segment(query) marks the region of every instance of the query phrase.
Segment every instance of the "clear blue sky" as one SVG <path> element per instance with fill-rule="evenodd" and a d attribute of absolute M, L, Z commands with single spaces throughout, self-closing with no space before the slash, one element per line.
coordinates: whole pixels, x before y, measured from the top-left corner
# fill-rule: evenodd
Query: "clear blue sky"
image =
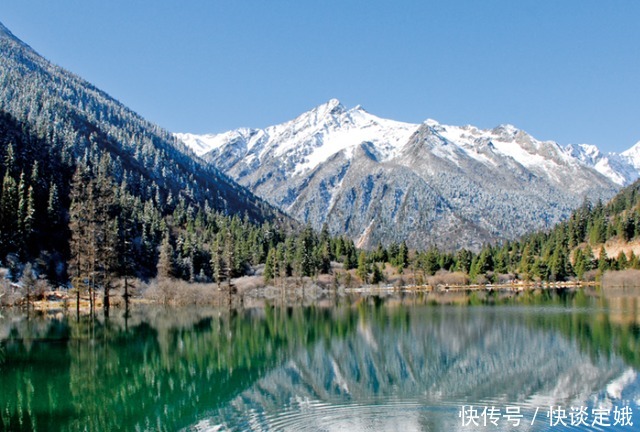
<path fill-rule="evenodd" d="M 541 139 L 552 139 L 562 143 L 592 143 L 607 151 L 623 151 L 640 139 L 640 1 L 539 0 L 397 1 L 325 1 L 105 0 L 1 0 L 0 20 L 15 34 L 47 58 L 89 80 L 148 119 L 174 132 L 220 132 L 243 126 L 261 127 L 282 122 L 334 97 L 349 107 L 359 104 L 378 116 L 416 123 L 432 118 L 446 124 L 471 124 L 486 128 L 509 122 Z"/>

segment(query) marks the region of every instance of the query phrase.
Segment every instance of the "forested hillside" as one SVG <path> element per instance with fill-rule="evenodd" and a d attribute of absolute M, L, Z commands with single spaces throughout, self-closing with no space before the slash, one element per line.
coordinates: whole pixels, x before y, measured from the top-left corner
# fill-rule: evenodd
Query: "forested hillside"
<path fill-rule="evenodd" d="M 260 264 L 266 264 L 266 280 L 296 276 L 301 277 L 330 272 L 330 261 L 342 260 L 347 269 L 355 267 L 357 256 L 353 241 L 341 237 L 331 238 L 325 228 L 319 235 L 309 227 L 299 230 L 291 225 L 266 221 L 258 223 L 246 214 L 229 216 L 213 208 L 206 202 L 202 205 L 181 196 L 175 199 L 175 205 L 161 204 L 152 197 L 146 199 L 132 192 L 125 178 L 118 180 L 113 174 L 114 165 L 109 153 L 97 151 L 77 160 L 71 157 L 62 144 L 55 144 L 30 132 L 30 128 L 5 113 L 0 113 L 0 173 L 2 180 L 0 192 L 0 254 L 13 279 L 24 278 L 23 263 L 29 263 L 30 270 L 54 283 L 70 283 L 79 292 L 107 294 L 116 278 L 124 276 L 142 278 L 160 277 L 181 279 L 193 282 L 212 282 L 231 284 L 231 279 L 250 273 Z"/>
<path fill-rule="evenodd" d="M 188 202 L 204 203 L 227 214 L 247 212 L 252 220 L 258 221 L 282 215 L 216 170 L 202 163 L 168 132 L 144 119 L 89 83 L 42 58 L 0 24 L 0 109 L 12 115 L 15 119 L 29 127 L 34 135 L 44 140 L 44 145 L 57 147 L 62 155 L 70 161 L 81 162 L 109 153 L 113 177 L 117 182 L 125 181 L 130 191 L 144 200 L 152 199 L 161 207 L 173 208 L 181 197 Z"/>
<path fill-rule="evenodd" d="M 469 280 L 479 282 L 502 282 L 515 279 L 522 280 L 564 281 L 572 278 L 583 279 L 592 271 L 622 270 L 631 268 L 640 270 L 640 258 L 629 248 L 615 256 L 607 256 L 605 243 L 614 241 L 622 245 L 640 240 L 640 181 L 636 181 L 618 194 L 606 205 L 599 201 L 595 204 L 585 201 L 567 220 L 556 225 L 553 229 L 527 235 L 518 240 L 484 246 L 478 254 L 463 249 L 453 253 L 444 252 L 436 248 L 417 252 L 407 259 L 391 261 L 401 269 L 411 268 L 420 277 L 428 277 L 439 271 L 446 273 L 459 272 L 468 276 Z M 368 263 L 389 261 L 388 256 L 396 256 L 382 247 L 368 256 Z"/>
<path fill-rule="evenodd" d="M 38 275 L 46 275 L 51 282 L 62 283 L 71 278 L 95 285 L 111 276 L 126 273 L 147 277 L 155 275 L 159 245 L 165 236 L 175 243 L 198 214 L 220 221 L 217 226 L 230 224 L 231 218 L 242 219 L 244 227 L 257 227 L 267 221 L 283 229 L 292 226 L 289 218 L 212 168 L 201 162 L 167 132 L 143 119 L 118 102 L 80 78 L 48 62 L 0 25 L 0 262 L 12 269 L 11 277 L 18 277 L 23 263 L 31 263 Z M 195 250 L 190 252 L 190 272 L 202 273 Z M 183 258 L 181 249 L 174 257 L 180 262 Z M 180 269 L 184 265 L 179 263 L 177 273 L 188 279 Z"/>

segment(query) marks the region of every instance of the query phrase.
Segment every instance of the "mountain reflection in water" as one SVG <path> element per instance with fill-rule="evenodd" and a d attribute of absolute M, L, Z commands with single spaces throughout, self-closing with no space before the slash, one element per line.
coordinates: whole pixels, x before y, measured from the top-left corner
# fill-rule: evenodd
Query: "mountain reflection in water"
<path fill-rule="evenodd" d="M 640 424 L 640 334 L 637 317 L 637 298 L 596 300 L 580 295 L 566 297 L 534 298 L 526 305 L 474 306 L 434 306 L 368 298 L 327 308 L 266 308 L 241 311 L 140 309 L 128 319 L 28 319 L 5 312 L 0 321 L 0 425 L 5 430 L 351 430 L 463 430 L 458 415 L 462 405 L 505 407 L 512 404 L 522 408 L 528 426 L 535 408 L 541 408 L 533 430 L 550 428 L 543 412 L 550 406 L 628 406 L 634 410 L 636 424 Z"/>

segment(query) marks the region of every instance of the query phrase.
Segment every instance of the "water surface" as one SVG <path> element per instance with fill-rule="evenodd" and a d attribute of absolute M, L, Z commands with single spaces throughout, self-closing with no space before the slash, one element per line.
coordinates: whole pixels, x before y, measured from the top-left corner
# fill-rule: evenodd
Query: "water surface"
<path fill-rule="evenodd" d="M 271 307 L 242 310 L 144 308 L 133 311 L 127 319 L 119 315 L 108 320 L 71 316 L 27 318 L 15 312 L 3 311 L 0 320 L 0 427 L 5 430 L 186 431 L 246 430 L 337 431 L 397 430 L 420 431 L 475 430 L 473 420 L 485 430 L 512 430 L 505 409 L 517 409 L 522 416 L 518 430 L 636 430 L 640 424 L 640 305 L 637 294 L 622 291 L 601 299 L 578 294 L 528 296 L 506 304 L 465 306 L 432 305 L 418 297 L 356 297 L 320 307 Z M 572 407 L 585 409 L 589 426 L 571 427 L 569 416 Z M 607 409 L 611 426 L 591 427 L 595 410 Z M 552 427 L 548 415 L 550 407 L 566 410 L 567 418 Z M 630 410 L 634 426 L 612 426 L 623 409 Z M 466 418 L 460 414 L 494 408 L 500 416 Z"/>

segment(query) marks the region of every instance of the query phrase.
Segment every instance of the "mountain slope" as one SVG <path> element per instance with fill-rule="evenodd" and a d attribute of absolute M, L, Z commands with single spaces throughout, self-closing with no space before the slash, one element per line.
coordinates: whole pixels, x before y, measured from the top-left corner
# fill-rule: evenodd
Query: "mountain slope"
<path fill-rule="evenodd" d="M 621 154 L 613 153 L 604 154 L 595 146 L 586 144 L 574 145 L 569 145 L 565 148 L 565 152 L 569 155 L 579 160 L 588 166 L 593 168 L 620 186 L 626 186 L 632 183 L 639 178 L 640 168 L 640 141 L 634 146 Z"/>
<path fill-rule="evenodd" d="M 228 214 L 247 213 L 251 219 L 259 221 L 269 218 L 286 218 L 282 214 L 212 167 L 195 158 L 187 148 L 166 131 L 147 121 L 83 79 L 47 61 L 0 24 L 0 109 L 32 128 L 38 136 L 45 137 L 49 145 L 61 148 L 68 160 L 87 161 L 97 154 L 108 153 L 115 166 L 113 173 L 117 181 L 126 180 L 132 193 L 144 200 L 150 200 L 169 211 L 181 200 L 199 205 L 207 202 L 210 207 Z"/>
<path fill-rule="evenodd" d="M 614 182 L 554 142 L 542 142 L 508 124 L 491 130 L 442 125 L 432 119 L 418 125 L 377 118 L 360 107 L 348 110 L 336 100 L 332 100 L 288 122 L 263 129 L 241 129 L 217 135 L 198 136 L 180 133 L 176 136 L 234 179 L 293 216 L 318 228 L 326 222 L 333 233 L 345 232 L 363 247 L 406 240 L 411 247 L 422 248 L 433 245 L 449 249 L 464 247 L 478 250 L 482 243 L 496 239 L 515 238 L 527 232 L 552 226 L 564 218 L 587 197 L 593 199 L 612 197 L 618 187 Z"/>

